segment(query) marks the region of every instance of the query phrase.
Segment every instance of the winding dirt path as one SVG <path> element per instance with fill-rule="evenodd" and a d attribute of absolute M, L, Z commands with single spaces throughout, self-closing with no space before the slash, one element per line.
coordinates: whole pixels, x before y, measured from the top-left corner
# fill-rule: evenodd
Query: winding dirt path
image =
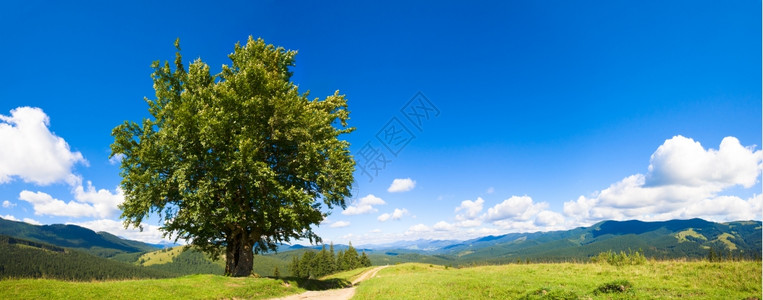
<path fill-rule="evenodd" d="M 299 300 L 303 299 L 322 300 L 331 300 L 340 299 L 344 300 L 352 298 L 355 293 L 356 285 L 360 282 L 374 277 L 379 271 L 388 266 L 380 266 L 365 272 L 359 276 L 359 277 L 352 281 L 352 287 L 340 289 L 336 289 L 321 291 L 308 291 L 300 294 L 274 299 L 277 300 Z"/>

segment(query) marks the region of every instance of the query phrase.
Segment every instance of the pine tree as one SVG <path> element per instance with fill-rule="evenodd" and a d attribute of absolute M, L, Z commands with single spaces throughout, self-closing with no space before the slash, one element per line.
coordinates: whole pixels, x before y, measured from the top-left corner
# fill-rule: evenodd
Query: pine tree
<path fill-rule="evenodd" d="M 372 265 L 370 259 L 367 254 L 363 251 L 361 256 L 360 259 L 360 266 L 363 267 L 369 267 Z"/>
<path fill-rule="evenodd" d="M 318 277 L 321 277 L 330 273 L 329 269 L 328 258 L 328 252 L 324 244 L 322 248 L 318 253 L 314 260 L 314 264 L 313 274 Z"/>
<path fill-rule="evenodd" d="M 346 262 L 345 257 L 344 251 L 340 250 L 337 255 L 336 260 L 337 271 L 344 271 L 348 270 L 348 267 Z"/>
<path fill-rule="evenodd" d="M 349 244 L 349 248 L 347 250 L 344 254 L 345 258 L 345 262 L 347 265 L 347 269 L 345 270 L 351 270 L 359 267 L 360 266 L 358 253 L 357 252 L 350 242 Z"/>
<path fill-rule="evenodd" d="M 338 271 L 338 267 L 336 261 L 336 255 L 335 255 L 333 242 L 330 243 L 329 258 L 328 256 L 329 271 L 330 273 L 334 273 Z"/>
<path fill-rule="evenodd" d="M 303 277 L 301 271 L 300 260 L 298 256 L 294 255 L 291 262 L 289 266 L 289 269 L 293 277 Z"/>

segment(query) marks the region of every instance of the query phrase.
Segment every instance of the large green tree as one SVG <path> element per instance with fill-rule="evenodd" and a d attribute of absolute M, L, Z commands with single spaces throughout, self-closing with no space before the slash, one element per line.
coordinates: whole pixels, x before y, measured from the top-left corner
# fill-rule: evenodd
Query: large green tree
<path fill-rule="evenodd" d="M 276 249 L 276 244 L 294 239 L 306 239 L 317 243 L 321 240 L 310 228 L 327 217 L 325 210 L 337 206 L 345 207 L 345 199 L 349 197 L 355 163 L 349 151 L 349 143 L 339 137 L 354 130 L 348 126 L 349 113 L 345 97 L 337 92 L 323 99 L 308 99 L 308 93 L 300 94 L 296 85 L 290 80 L 296 52 L 266 44 L 263 40 L 250 38 L 245 45 L 236 44 L 228 65 L 223 65 L 220 74 L 211 75 L 209 66 L 199 59 L 184 67 L 178 40 L 174 67 L 168 62 L 154 62 L 152 76 L 156 99 L 145 99 L 151 117 L 144 119 L 141 124 L 127 121 L 113 129 L 114 140 L 111 156 L 122 155 L 121 172 L 125 202 L 120 206 L 126 226 L 138 226 L 155 212 L 161 219 L 161 229 L 165 235 L 186 240 L 206 252 L 216 255 L 224 253 L 226 261 L 226 274 L 233 276 L 251 275 L 254 253 Z"/>

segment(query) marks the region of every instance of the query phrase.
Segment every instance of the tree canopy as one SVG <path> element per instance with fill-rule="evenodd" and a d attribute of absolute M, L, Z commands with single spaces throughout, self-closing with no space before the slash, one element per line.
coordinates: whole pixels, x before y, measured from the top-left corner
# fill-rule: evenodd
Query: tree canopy
<path fill-rule="evenodd" d="M 111 156 L 121 155 L 121 186 L 126 200 L 121 205 L 125 226 L 139 226 L 150 214 L 157 213 L 161 219 L 160 229 L 167 235 L 186 240 L 206 252 L 217 255 L 224 251 L 226 262 L 226 275 L 245 276 L 251 274 L 253 253 L 275 249 L 277 244 L 295 239 L 307 239 L 312 242 L 320 242 L 320 238 L 312 230 L 311 226 L 323 220 L 327 214 L 324 210 L 337 206 L 345 207 L 345 199 L 349 197 L 355 163 L 349 151 L 349 143 L 339 136 L 354 131 L 348 126 L 349 112 L 345 96 L 337 92 L 323 99 L 308 99 L 309 93 L 301 93 L 291 79 L 295 53 L 250 37 L 244 47 L 237 43 L 229 56 L 231 65 L 223 65 L 220 74 L 211 75 L 209 65 L 197 59 L 185 69 L 178 40 L 175 44 L 177 51 L 173 69 L 170 63 L 156 61 L 152 64 L 155 99 L 145 99 L 151 117 L 143 119 L 142 123 L 127 121 L 113 129 L 114 140 Z"/>

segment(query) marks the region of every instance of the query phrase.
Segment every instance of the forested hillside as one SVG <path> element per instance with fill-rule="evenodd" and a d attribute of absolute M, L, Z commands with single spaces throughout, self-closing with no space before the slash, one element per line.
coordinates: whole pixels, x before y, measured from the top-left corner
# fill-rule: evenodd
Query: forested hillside
<path fill-rule="evenodd" d="M 171 273 L 156 269 L 139 267 L 121 262 L 94 256 L 75 250 L 55 246 L 39 242 L 31 241 L 0 235 L 0 278 L 47 278 L 69 280 L 104 280 L 142 278 L 164 278 L 178 276 Z"/>

